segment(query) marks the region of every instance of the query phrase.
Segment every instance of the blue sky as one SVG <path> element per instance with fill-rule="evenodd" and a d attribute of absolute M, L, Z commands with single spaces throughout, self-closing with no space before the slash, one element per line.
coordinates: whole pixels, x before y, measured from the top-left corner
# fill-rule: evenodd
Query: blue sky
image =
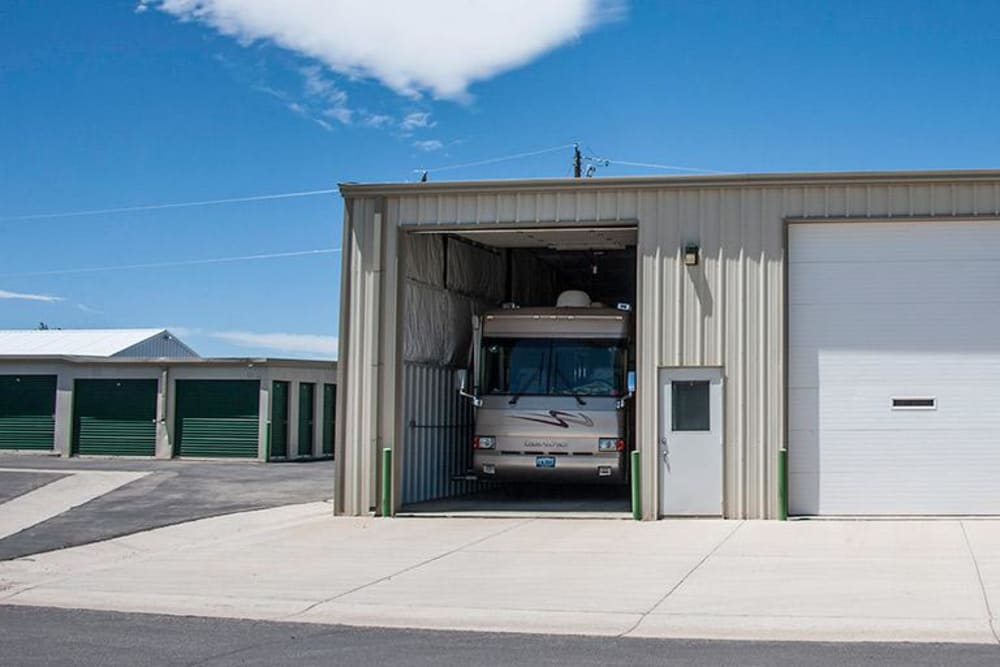
<path fill-rule="evenodd" d="M 51 274 L 57 271 L 339 248 L 342 206 L 336 194 L 211 206 L 59 218 L 23 219 L 31 215 L 326 189 L 340 181 L 412 181 L 415 169 L 451 165 L 580 142 L 593 155 L 619 160 L 742 172 L 1000 167 L 1000 2 L 776 2 L 525 0 L 477 3 L 286 0 L 189 0 L 93 2 L 9 0 L 0 5 L 0 328 L 168 326 L 204 355 L 333 356 L 338 323 L 340 255 L 328 253 L 218 264 Z M 569 149 L 430 176 L 434 180 L 568 175 Z M 672 172 L 613 164 L 597 176 Z"/>

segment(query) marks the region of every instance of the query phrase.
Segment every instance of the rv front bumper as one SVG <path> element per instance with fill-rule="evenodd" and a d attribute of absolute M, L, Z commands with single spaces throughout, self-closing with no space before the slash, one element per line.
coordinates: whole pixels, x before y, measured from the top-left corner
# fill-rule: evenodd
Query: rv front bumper
<path fill-rule="evenodd" d="M 625 482 L 625 452 L 588 455 L 548 455 L 533 453 L 514 454 L 479 450 L 474 452 L 473 467 L 475 474 L 483 480 L 566 483 L 621 484 Z"/>

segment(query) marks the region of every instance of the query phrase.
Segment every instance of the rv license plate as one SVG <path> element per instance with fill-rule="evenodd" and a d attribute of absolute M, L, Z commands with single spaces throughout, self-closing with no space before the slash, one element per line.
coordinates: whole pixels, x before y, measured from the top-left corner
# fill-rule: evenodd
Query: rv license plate
<path fill-rule="evenodd" d="M 556 458 L 553 456 L 536 456 L 536 468 L 554 468 L 556 465 Z"/>

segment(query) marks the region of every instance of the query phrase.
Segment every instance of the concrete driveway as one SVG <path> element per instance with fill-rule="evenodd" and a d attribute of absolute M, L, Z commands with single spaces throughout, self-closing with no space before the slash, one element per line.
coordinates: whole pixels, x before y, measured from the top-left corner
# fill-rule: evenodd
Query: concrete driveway
<path fill-rule="evenodd" d="M 719 639 L 997 643 L 997 610 L 1000 604 L 1000 520 L 756 522 L 681 520 L 641 523 L 613 520 L 374 518 L 334 518 L 327 504 L 313 503 L 207 519 L 0 564 L 0 604 L 45 606 L 353 625 L 640 637 L 679 637 Z"/>
<path fill-rule="evenodd" d="M 166 461 L 88 458 L 82 459 L 0 454 L 0 560 L 94 542 L 142 531 L 223 514 L 328 499 L 332 496 L 333 461 L 272 464 L 236 461 Z"/>

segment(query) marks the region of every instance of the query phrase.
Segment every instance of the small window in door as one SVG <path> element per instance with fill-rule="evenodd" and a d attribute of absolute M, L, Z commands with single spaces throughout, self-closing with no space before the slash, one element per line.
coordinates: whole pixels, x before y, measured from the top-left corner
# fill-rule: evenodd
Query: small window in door
<path fill-rule="evenodd" d="M 672 431 L 710 431 L 710 383 L 706 381 L 675 381 L 671 383 L 672 389 Z"/>

